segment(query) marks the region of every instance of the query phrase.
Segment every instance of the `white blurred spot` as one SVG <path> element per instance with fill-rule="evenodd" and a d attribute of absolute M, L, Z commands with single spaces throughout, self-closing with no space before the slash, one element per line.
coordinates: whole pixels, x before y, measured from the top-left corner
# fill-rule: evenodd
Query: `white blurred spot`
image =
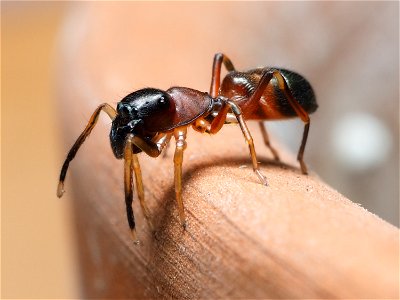
<path fill-rule="evenodd" d="M 389 131 L 382 121 L 370 114 L 364 113 L 350 113 L 338 120 L 337 124 L 334 128 L 331 138 L 332 143 L 336 160 L 342 164 L 348 169 L 356 171 L 363 171 L 377 166 L 385 161 L 389 156 L 392 145 L 392 137 Z"/>

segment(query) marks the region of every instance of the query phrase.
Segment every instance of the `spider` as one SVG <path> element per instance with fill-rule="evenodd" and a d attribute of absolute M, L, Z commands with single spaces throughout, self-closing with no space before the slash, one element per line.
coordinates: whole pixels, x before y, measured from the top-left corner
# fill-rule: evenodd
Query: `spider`
<path fill-rule="evenodd" d="M 134 215 L 132 207 L 133 197 L 133 172 L 135 175 L 137 196 L 145 217 L 149 221 L 150 214 L 145 202 L 141 172 L 137 154 L 143 152 L 152 157 L 158 157 L 174 135 L 176 143 L 174 158 L 174 174 L 176 198 L 181 225 L 185 227 L 185 216 L 182 198 L 182 171 L 183 153 L 187 146 L 186 141 L 187 127 L 192 126 L 197 132 L 213 134 L 218 133 L 224 124 L 238 123 L 249 148 L 253 169 L 262 184 L 267 186 L 267 180 L 259 168 L 253 141 L 245 120 L 258 120 L 265 143 L 272 153 L 275 159 L 279 160 L 278 152 L 270 145 L 268 135 L 262 121 L 299 117 L 305 124 L 301 143 L 297 158 L 303 174 L 307 174 L 307 169 L 303 160 L 303 156 L 310 125 L 309 114 L 314 112 L 318 107 L 312 87 L 307 80 L 297 73 L 285 69 L 265 67 L 242 72 L 236 71 L 231 61 L 226 55 L 219 53 L 214 56 L 210 94 L 193 89 L 184 87 L 172 87 L 165 91 L 153 88 L 147 88 L 136 91 L 123 98 L 117 105 L 116 110 L 107 103 L 101 104 L 93 113 L 86 127 L 70 150 L 62 167 L 56 196 L 61 197 L 64 192 L 64 182 L 69 165 L 80 147 L 95 126 L 101 111 L 105 112 L 112 120 L 110 139 L 112 151 L 117 159 L 124 159 L 124 185 L 127 219 L 134 241 L 137 241 Z M 228 72 L 221 83 L 221 70 L 223 64 Z"/>

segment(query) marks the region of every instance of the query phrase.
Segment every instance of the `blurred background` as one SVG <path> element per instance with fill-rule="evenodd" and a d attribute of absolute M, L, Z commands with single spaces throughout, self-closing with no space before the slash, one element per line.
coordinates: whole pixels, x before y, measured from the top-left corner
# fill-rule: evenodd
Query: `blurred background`
<path fill-rule="evenodd" d="M 303 75 L 313 84 L 320 108 L 311 118 L 311 128 L 305 155 L 306 164 L 323 180 L 353 201 L 394 225 L 399 226 L 399 4 L 395 2 L 243 2 L 163 3 L 121 2 L 117 3 L 17 2 L 2 2 L 2 61 L 1 142 L 2 164 L 1 246 L 2 298 L 78 298 L 79 294 L 72 227 L 73 219 L 68 202 L 56 198 L 55 193 L 59 169 L 72 141 L 63 141 L 62 131 L 71 121 L 56 107 L 61 87 L 68 88 L 68 83 L 60 82 L 63 66 L 59 61 L 75 52 L 70 46 L 79 40 L 82 49 L 96 49 L 97 59 L 106 60 L 111 54 L 129 58 L 113 66 L 114 73 L 92 75 L 94 79 L 101 78 L 122 96 L 133 90 L 148 86 L 163 88 L 179 84 L 208 92 L 212 59 L 215 52 L 224 52 L 231 58 L 237 69 L 243 70 L 260 66 L 277 66 L 295 70 Z M 304 127 L 299 120 L 265 123 L 276 141 L 282 142 L 296 154 Z M 85 44 L 90 31 L 113 37 L 115 44 Z M 137 42 L 135 49 L 124 49 L 124 42 L 128 35 Z M 132 68 L 139 70 L 133 79 L 122 75 Z M 136 20 L 135 27 L 127 26 L 126 20 Z M 90 116 L 81 116 L 82 127 Z M 120 99 L 106 99 L 114 104 Z M 132 90 L 125 90 L 128 81 Z"/>

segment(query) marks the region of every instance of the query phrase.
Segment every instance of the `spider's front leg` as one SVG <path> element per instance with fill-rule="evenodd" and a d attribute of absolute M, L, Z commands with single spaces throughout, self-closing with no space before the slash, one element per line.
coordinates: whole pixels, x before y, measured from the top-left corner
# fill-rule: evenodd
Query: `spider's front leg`
<path fill-rule="evenodd" d="M 101 111 L 106 112 L 109 117 L 114 120 L 117 114 L 114 108 L 112 108 L 108 103 L 104 103 L 99 105 L 92 115 L 87 125 L 74 144 L 71 148 L 63 165 L 60 173 L 59 182 L 57 190 L 57 195 L 60 199 L 64 193 L 64 183 L 69 166 L 70 162 L 73 160 L 78 150 L 85 140 L 90 134 L 92 130 L 95 126 L 99 117 Z"/>

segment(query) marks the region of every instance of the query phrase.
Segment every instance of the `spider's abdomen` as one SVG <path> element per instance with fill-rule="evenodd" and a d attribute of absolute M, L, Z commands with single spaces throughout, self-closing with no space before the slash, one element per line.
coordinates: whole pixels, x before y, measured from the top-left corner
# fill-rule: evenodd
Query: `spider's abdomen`
<path fill-rule="evenodd" d="M 232 72 L 228 73 L 221 84 L 220 95 L 227 97 L 238 104 L 241 108 L 244 115 L 247 119 L 282 119 L 296 117 L 297 115 L 288 101 L 283 92 L 279 89 L 277 80 L 273 77 L 265 89 L 258 103 L 249 103 L 249 99 L 257 88 L 261 78 L 264 73 L 273 70 L 278 70 L 282 75 L 286 81 L 290 91 L 295 99 L 304 109 L 308 113 L 314 112 L 318 107 L 313 89 L 307 80 L 302 76 L 294 72 L 285 69 L 271 68 L 259 68 L 244 72 Z"/>

